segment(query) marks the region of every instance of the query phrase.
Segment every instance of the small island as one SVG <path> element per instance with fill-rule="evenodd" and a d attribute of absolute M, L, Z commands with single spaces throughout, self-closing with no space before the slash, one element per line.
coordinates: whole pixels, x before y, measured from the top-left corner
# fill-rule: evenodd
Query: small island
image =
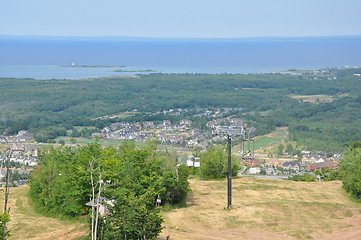
<path fill-rule="evenodd" d="M 119 66 L 103 65 L 76 65 L 73 63 L 72 65 L 68 65 L 60 66 L 61 67 L 70 67 L 85 68 L 113 68 L 117 67 L 118 68 L 123 68 L 128 66 L 124 65 Z"/>

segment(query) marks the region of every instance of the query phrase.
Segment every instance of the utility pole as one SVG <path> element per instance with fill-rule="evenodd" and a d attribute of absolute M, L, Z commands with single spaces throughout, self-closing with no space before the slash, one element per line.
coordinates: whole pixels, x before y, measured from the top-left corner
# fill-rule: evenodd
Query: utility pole
<path fill-rule="evenodd" d="M 232 166 L 231 149 L 232 146 L 231 141 L 231 135 L 229 134 L 227 135 L 228 145 L 228 174 L 227 178 L 228 180 L 228 201 L 227 208 L 230 208 L 232 204 Z"/>

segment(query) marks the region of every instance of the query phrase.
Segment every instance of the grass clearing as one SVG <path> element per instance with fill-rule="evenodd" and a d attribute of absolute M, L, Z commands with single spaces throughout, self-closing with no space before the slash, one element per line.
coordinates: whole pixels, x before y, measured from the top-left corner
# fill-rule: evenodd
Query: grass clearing
<path fill-rule="evenodd" d="M 173 239 L 345 239 L 336 237 L 339 232 L 343 232 L 347 235 L 356 231 L 360 234 L 361 230 L 357 230 L 361 220 L 359 213 L 361 206 L 352 202 L 341 189 L 342 184 L 338 181 L 334 182 L 309 183 L 251 178 L 241 178 L 233 180 L 233 205 L 231 209 L 225 209 L 227 202 L 227 181 L 202 181 L 195 179 L 191 179 L 191 185 L 192 191 L 188 199 L 188 207 L 173 210 L 169 212 L 164 212 L 165 220 L 164 229 L 159 239 L 165 239 L 168 235 Z"/>
<path fill-rule="evenodd" d="M 335 100 L 336 99 L 331 96 L 327 95 L 291 95 L 288 97 L 299 100 L 301 102 L 318 103 L 331 102 Z"/>
<path fill-rule="evenodd" d="M 0 144 L 0 152 L 3 152 L 7 150 L 11 145 L 7 144 Z"/>
<path fill-rule="evenodd" d="M 266 135 L 253 138 L 254 142 L 250 147 L 248 142 L 245 143 L 245 149 L 251 148 L 252 150 L 253 146 L 252 145 L 254 145 L 254 150 L 260 150 L 271 146 L 288 139 L 288 132 L 286 127 L 280 127 L 282 128 L 278 128 L 274 131 Z M 235 152 L 239 152 L 242 144 L 238 144 L 233 147 L 233 151 Z"/>
<path fill-rule="evenodd" d="M 88 235 L 87 225 L 85 219 L 61 220 L 54 218 L 46 217 L 34 211 L 28 196 L 29 186 L 24 186 L 16 188 L 11 188 L 10 191 L 9 203 L 10 211 L 10 221 L 7 225 L 11 235 L 6 239 L 13 240 L 19 240 L 30 239 L 34 240 L 47 239 L 80 239 Z M 1 202 L 0 207 L 3 208 L 3 193 L 0 200 Z"/>
<path fill-rule="evenodd" d="M 87 130 L 92 130 L 96 128 L 93 126 L 74 126 L 73 128 L 77 129 L 78 131 Z"/>
<path fill-rule="evenodd" d="M 64 137 L 59 137 L 55 139 L 56 141 L 57 142 L 62 139 L 64 140 L 65 144 L 78 145 L 83 145 L 93 143 L 96 141 L 94 138 L 90 139 L 91 138 L 86 138 L 78 137 L 80 138 Z M 118 146 L 125 142 L 130 141 L 128 140 L 109 139 L 99 139 L 98 142 L 99 144 L 107 146 Z M 145 144 L 139 141 L 135 141 L 135 144 L 140 145 Z M 71 141 L 76 140 L 73 142 Z"/>
<path fill-rule="evenodd" d="M 131 117 L 140 112 L 136 111 L 132 111 L 130 112 L 125 112 L 117 114 L 111 115 L 110 116 L 108 115 L 100 117 L 94 118 L 93 120 L 101 119 L 102 120 L 108 119 L 112 119 L 116 118 L 123 119 Z"/>

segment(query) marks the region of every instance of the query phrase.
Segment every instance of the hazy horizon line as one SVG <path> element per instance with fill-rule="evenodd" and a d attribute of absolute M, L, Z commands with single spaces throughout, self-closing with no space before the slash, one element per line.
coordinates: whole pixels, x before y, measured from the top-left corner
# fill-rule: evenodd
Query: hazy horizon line
<path fill-rule="evenodd" d="M 236 40 L 278 40 L 282 39 L 287 40 L 287 39 L 291 40 L 296 39 L 316 39 L 339 38 L 360 38 L 361 40 L 361 35 L 333 35 L 311 36 L 261 36 L 239 37 L 222 37 L 216 38 L 212 37 L 208 38 L 186 37 L 148 37 L 126 36 L 57 36 L 35 35 L 0 35 L 0 39 L 27 40 L 25 39 L 32 40 L 38 39 L 60 40 L 126 40 L 130 41 L 143 40 L 181 40 L 188 41 L 186 40 L 203 41 L 212 41 L 217 40 L 222 41 L 231 40 L 229 41 Z"/>

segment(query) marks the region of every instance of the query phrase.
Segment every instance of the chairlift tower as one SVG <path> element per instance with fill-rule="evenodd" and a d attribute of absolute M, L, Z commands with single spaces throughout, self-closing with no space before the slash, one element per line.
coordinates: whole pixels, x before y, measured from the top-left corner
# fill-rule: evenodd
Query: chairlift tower
<path fill-rule="evenodd" d="M 242 144 L 241 145 L 241 149 L 242 159 L 249 160 L 254 159 L 254 140 L 250 138 L 250 129 L 246 128 L 245 127 L 245 132 L 243 136 Z M 248 150 L 246 150 L 245 143 L 246 142 L 248 142 Z"/>
<path fill-rule="evenodd" d="M 227 193 L 228 201 L 227 208 L 230 208 L 232 205 L 232 162 L 231 153 L 232 141 L 232 137 L 239 136 L 243 136 L 245 135 L 245 131 L 243 127 L 235 126 L 217 126 L 216 129 L 215 134 L 223 136 L 227 136 L 228 150 L 228 172 L 227 176 L 228 184 L 228 189 Z"/>

